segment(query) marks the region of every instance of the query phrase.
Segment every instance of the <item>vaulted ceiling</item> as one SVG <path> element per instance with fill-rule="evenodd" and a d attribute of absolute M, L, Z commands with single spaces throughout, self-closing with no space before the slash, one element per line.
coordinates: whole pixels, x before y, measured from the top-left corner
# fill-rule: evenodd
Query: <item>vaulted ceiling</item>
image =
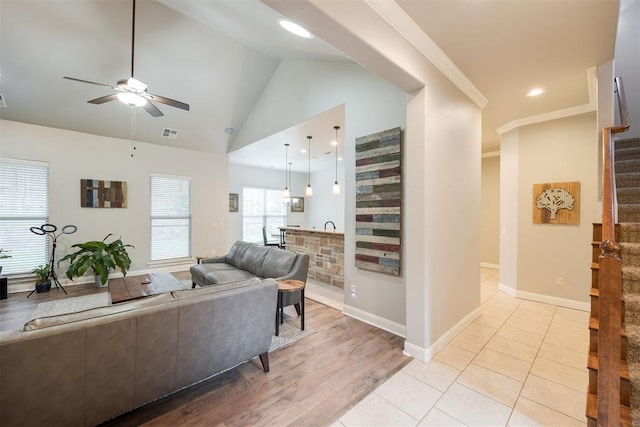
<path fill-rule="evenodd" d="M 129 77 L 131 46 L 131 2 L 106 0 L 0 0 L 0 88 L 8 107 L 0 109 L 0 118 L 124 139 L 135 138 L 140 141 L 211 152 L 225 153 L 234 134 L 224 129 L 239 130 L 282 59 L 302 59 L 326 61 L 352 61 L 340 52 L 349 50 L 340 40 L 332 39 L 333 47 L 319 39 L 305 40 L 284 32 L 277 23 L 288 3 L 297 7 L 313 6 L 316 14 L 341 3 L 327 0 L 272 0 L 265 3 L 283 4 L 280 13 L 258 0 L 137 0 L 135 51 L 135 77 L 147 83 L 149 92 L 190 103 L 190 112 L 158 104 L 165 116 L 154 118 L 141 109 L 133 110 L 116 101 L 96 106 L 85 101 L 112 93 L 111 89 L 61 79 L 67 76 L 113 85 L 120 79 Z M 435 42 L 488 101 L 483 111 L 483 150 L 496 150 L 500 141 L 495 129 L 514 119 L 590 103 L 586 70 L 613 58 L 618 0 L 553 1 L 535 0 L 506 1 L 502 0 L 395 0 L 396 4 L 426 36 Z M 534 86 L 544 86 L 548 92 L 536 99 L 524 96 Z M 177 139 L 162 138 L 163 128 L 178 129 Z M 371 0 L 365 4 L 383 3 L 391 0 Z M 301 125 L 300 134 L 312 132 Z M 279 146 L 274 155 L 283 155 Z"/>

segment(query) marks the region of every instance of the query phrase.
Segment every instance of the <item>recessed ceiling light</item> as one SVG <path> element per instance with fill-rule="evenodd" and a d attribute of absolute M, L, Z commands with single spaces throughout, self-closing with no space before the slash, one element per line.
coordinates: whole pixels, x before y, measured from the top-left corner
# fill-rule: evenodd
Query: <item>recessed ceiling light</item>
<path fill-rule="evenodd" d="M 299 25 L 295 23 L 285 19 L 280 19 L 279 24 L 286 30 L 300 37 L 311 39 L 313 38 L 313 35 L 308 31 Z"/>
<path fill-rule="evenodd" d="M 338 160 L 341 161 L 344 159 L 342 157 L 338 157 Z"/>
<path fill-rule="evenodd" d="M 235 131 L 235 129 L 231 127 L 229 127 L 224 129 L 224 132 L 229 135 L 233 134 Z"/>
<path fill-rule="evenodd" d="M 534 88 L 527 93 L 527 96 L 532 97 L 538 96 L 544 93 L 545 91 L 544 89 L 540 88 Z"/>
<path fill-rule="evenodd" d="M 305 149 L 301 149 L 300 152 L 303 153 L 307 153 L 307 150 Z"/>
<path fill-rule="evenodd" d="M 338 145 L 338 142 L 337 141 L 333 141 L 332 140 L 331 145 L 334 146 Z"/>

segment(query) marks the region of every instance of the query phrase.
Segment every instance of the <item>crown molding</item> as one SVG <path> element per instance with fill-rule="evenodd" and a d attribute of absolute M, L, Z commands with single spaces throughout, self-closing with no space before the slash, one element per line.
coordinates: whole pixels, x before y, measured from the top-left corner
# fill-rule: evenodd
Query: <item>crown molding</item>
<path fill-rule="evenodd" d="M 578 106 L 532 116 L 514 120 L 500 127 L 496 131 L 501 135 L 512 130 L 523 126 L 569 117 L 596 111 L 596 106 L 591 104 L 584 104 Z"/>
<path fill-rule="evenodd" d="M 591 67 L 586 70 L 588 91 L 589 95 L 589 103 L 569 108 L 522 118 L 512 121 L 496 129 L 497 133 L 501 135 L 514 129 L 519 127 L 573 116 L 595 111 L 597 111 L 597 86 L 598 82 L 597 67 Z"/>
<path fill-rule="evenodd" d="M 455 64 L 395 1 L 383 0 L 365 0 L 365 3 L 388 23 L 411 44 L 455 85 L 481 108 L 485 107 L 488 101 L 485 97 Z"/>

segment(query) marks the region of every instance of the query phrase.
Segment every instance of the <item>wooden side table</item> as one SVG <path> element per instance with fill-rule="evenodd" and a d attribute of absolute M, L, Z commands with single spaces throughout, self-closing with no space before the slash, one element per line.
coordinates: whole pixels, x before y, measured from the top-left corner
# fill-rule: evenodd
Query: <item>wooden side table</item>
<path fill-rule="evenodd" d="M 204 254 L 196 255 L 197 264 L 201 264 L 202 260 L 205 259 L 209 258 L 216 257 L 215 251 L 214 253 Z"/>
<path fill-rule="evenodd" d="M 277 280 L 278 290 L 278 299 L 275 325 L 276 323 L 276 331 L 275 335 L 279 337 L 279 326 L 283 323 L 284 317 L 283 297 L 284 293 L 293 292 L 301 292 L 300 312 L 301 322 L 301 330 L 304 330 L 305 326 L 305 312 L 304 293 L 305 283 L 301 281 L 289 279 L 290 280 Z"/>

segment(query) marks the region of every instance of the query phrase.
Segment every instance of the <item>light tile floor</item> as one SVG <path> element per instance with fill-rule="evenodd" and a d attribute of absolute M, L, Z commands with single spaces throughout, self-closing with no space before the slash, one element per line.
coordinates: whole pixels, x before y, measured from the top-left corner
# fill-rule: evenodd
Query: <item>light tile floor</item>
<path fill-rule="evenodd" d="M 482 268 L 481 273 L 481 285 L 482 315 L 464 330 L 428 363 L 414 360 L 341 417 L 334 426 L 555 426 L 575 426 L 586 425 L 585 406 L 588 372 L 586 368 L 588 340 L 588 313 L 515 298 L 498 291 L 499 270 Z"/>
<path fill-rule="evenodd" d="M 344 293 L 343 289 L 308 278 L 306 283 L 305 292 L 305 297 L 339 310 L 342 311 L 344 303 Z"/>

